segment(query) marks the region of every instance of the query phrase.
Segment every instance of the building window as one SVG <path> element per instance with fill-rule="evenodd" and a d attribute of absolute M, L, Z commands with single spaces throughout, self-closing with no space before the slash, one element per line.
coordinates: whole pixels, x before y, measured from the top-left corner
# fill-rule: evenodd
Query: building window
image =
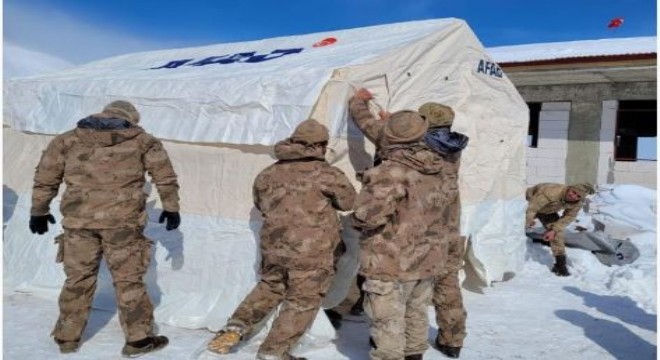
<path fill-rule="evenodd" d="M 527 141 L 527 147 L 538 148 L 539 128 L 539 122 L 540 114 L 542 103 L 527 103 L 529 110 L 529 123 Z"/>
<path fill-rule="evenodd" d="M 615 159 L 618 161 L 657 160 L 657 100 L 635 100 L 633 101 L 619 101 L 615 137 Z"/>

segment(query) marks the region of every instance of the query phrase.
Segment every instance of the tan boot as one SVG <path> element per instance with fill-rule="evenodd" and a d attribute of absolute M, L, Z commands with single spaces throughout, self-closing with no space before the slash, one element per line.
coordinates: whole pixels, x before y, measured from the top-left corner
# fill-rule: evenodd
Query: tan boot
<path fill-rule="evenodd" d="M 64 354 L 72 353 L 77 352 L 80 346 L 80 340 L 68 341 L 60 340 L 56 338 L 54 340 L 59 347 L 61 353 Z"/>
<path fill-rule="evenodd" d="M 230 330 L 222 331 L 222 330 L 208 343 L 207 348 L 209 351 L 221 354 L 227 354 L 240 342 L 241 336 L 238 332 Z"/>

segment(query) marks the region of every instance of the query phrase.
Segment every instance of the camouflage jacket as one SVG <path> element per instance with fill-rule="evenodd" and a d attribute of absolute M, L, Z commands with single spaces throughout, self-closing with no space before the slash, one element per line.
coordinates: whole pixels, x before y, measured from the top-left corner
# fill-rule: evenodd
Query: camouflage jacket
<path fill-rule="evenodd" d="M 360 271 L 366 278 L 388 281 L 410 281 L 432 277 L 438 274 L 447 261 L 447 238 L 441 234 L 446 231 L 450 208 L 446 205 L 451 194 L 455 192 L 454 185 L 442 181 L 442 171 L 445 164 L 436 153 L 428 149 L 425 145 L 419 143 L 412 145 L 393 145 L 382 149 L 384 160 L 382 164 L 366 171 L 363 177 L 363 187 L 356 201 L 353 217 L 353 225 L 362 230 L 362 236 L 360 258 Z"/>
<path fill-rule="evenodd" d="M 382 158 L 382 149 L 388 146 L 388 142 L 383 134 L 383 130 L 387 120 L 377 120 L 370 111 L 367 102 L 354 96 L 349 101 L 349 113 L 356 125 L 365 136 L 369 140 L 376 146 L 376 151 L 375 158 Z M 460 137 L 462 141 L 461 145 L 457 147 L 450 153 L 437 146 L 439 141 L 429 142 L 427 140 L 426 146 L 442 156 L 442 158 L 447 161 L 448 166 L 453 166 L 457 175 L 460 164 L 460 157 L 461 151 L 467 144 L 467 136 L 457 133 L 450 133 L 455 137 Z M 441 131 L 437 129 L 430 129 L 424 139 L 431 137 L 433 139 L 433 132 Z"/>
<path fill-rule="evenodd" d="M 256 208 L 261 211 L 264 221 L 261 231 L 261 252 L 264 262 L 298 269 L 333 268 L 333 252 L 341 240 L 340 235 L 341 229 L 337 210 L 347 211 L 352 209 L 356 194 L 355 189 L 341 170 L 328 164 L 320 147 L 308 146 L 287 139 L 275 145 L 275 157 L 280 160 L 263 170 L 255 179 L 253 187 L 253 197 Z"/>
<path fill-rule="evenodd" d="M 177 178 L 169 158 L 161 142 L 138 126 L 124 120 L 91 116 L 78 122 L 77 128 L 55 137 L 43 153 L 35 172 L 32 199 L 31 215 L 43 215 L 49 213 L 50 202 L 57 195 L 61 182 L 66 184 L 60 207 L 63 217 L 62 226 L 68 228 L 107 229 L 145 226 L 147 217 L 145 206 L 147 195 L 143 190 L 145 182 L 145 172 L 148 172 L 157 188 L 165 210 L 170 211 L 179 211 L 179 203 Z"/>
<path fill-rule="evenodd" d="M 380 158 L 380 152 L 383 147 L 387 146 L 387 141 L 383 134 L 383 132 L 385 121 L 376 119 L 370 112 L 367 102 L 354 96 L 349 101 L 349 113 L 356 125 L 361 131 L 376 147 L 376 155 Z"/>
<path fill-rule="evenodd" d="M 563 231 L 567 225 L 574 221 L 584 201 L 570 202 L 564 200 L 568 186 L 560 184 L 546 183 L 541 183 L 527 189 L 526 196 L 528 203 L 526 214 L 526 224 L 532 223 L 537 214 L 550 214 L 559 212 L 560 210 L 564 210 L 563 214 L 559 220 L 549 226 L 550 230 Z"/>

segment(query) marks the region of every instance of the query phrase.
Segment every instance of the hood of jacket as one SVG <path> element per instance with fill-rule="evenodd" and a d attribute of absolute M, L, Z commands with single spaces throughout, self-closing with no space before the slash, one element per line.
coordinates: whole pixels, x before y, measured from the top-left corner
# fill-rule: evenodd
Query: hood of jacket
<path fill-rule="evenodd" d="M 290 137 L 277 143 L 274 148 L 275 157 L 279 160 L 291 161 L 294 160 L 321 160 L 325 161 L 325 155 L 322 147 L 321 146 L 305 144 L 293 141 Z"/>
<path fill-rule="evenodd" d="M 103 116 L 103 114 L 98 114 L 90 116 L 78 121 L 75 132 L 82 143 L 90 147 L 106 147 L 118 144 L 134 138 L 144 132 L 142 128 L 133 124 L 126 120 L 112 117 Z"/>
<path fill-rule="evenodd" d="M 440 173 L 444 166 L 444 160 L 436 153 L 430 149 L 422 142 L 411 144 L 400 144 L 390 145 L 384 148 L 381 154 L 384 159 L 402 164 L 419 172 L 426 175 L 432 175 Z"/>
<path fill-rule="evenodd" d="M 424 142 L 432 149 L 442 155 L 452 157 L 457 157 L 463 149 L 467 146 L 469 139 L 467 135 L 455 132 L 451 132 L 449 127 L 440 127 L 438 128 L 430 129 L 424 137 Z"/>

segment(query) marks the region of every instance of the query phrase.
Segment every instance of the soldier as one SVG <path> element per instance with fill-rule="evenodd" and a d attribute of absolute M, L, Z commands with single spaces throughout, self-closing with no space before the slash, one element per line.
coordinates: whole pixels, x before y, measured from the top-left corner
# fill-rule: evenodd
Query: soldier
<path fill-rule="evenodd" d="M 101 258 L 105 258 L 115 286 L 120 322 L 127 341 L 121 352 L 125 356 L 134 356 L 164 348 L 168 342 L 167 337 L 153 335 L 153 306 L 148 296 L 143 278 L 149 267 L 152 242 L 142 234 L 148 216 L 145 210 L 146 195 L 143 190 L 147 171 L 158 190 L 164 209 L 159 219 L 160 224 L 167 219 L 166 230 L 176 229 L 180 225 L 178 187 L 177 178 L 167 154 L 160 141 L 138 126 L 139 114 L 133 105 L 125 101 L 116 101 L 107 105 L 102 112 L 80 120 L 75 129 L 55 137 L 44 152 L 35 172 L 29 228 L 34 233 L 43 234 L 48 231 L 48 222 L 55 223 L 55 219 L 49 212 L 49 204 L 57 194 L 61 183 L 65 182 L 67 186 L 60 204 L 64 233 L 55 238 L 59 246 L 57 261 L 63 263 L 66 279 L 59 298 L 60 314 L 52 334 L 62 353 L 70 353 L 78 350 L 82 334 L 87 322 L 95 289 Z"/>
<path fill-rule="evenodd" d="M 356 93 L 349 101 L 349 113 L 357 126 L 368 139 L 376 145 L 376 152 L 374 156 L 373 166 L 377 166 L 381 163 L 380 150 L 384 143 L 385 139 L 382 135 L 384 120 L 389 114 L 383 111 L 380 113 L 381 117 L 380 121 L 374 118 L 369 109 L 367 102 L 374 97 L 367 89 L 359 88 Z M 359 297 L 355 303 L 351 307 L 350 312 L 352 315 L 359 316 L 364 312 L 363 305 L 365 294 L 362 287 L 366 279 L 361 274 L 357 274 L 356 280 L 356 284 L 359 291 Z"/>
<path fill-rule="evenodd" d="M 450 131 L 454 118 L 454 112 L 450 107 L 436 103 L 426 103 L 419 108 L 419 114 L 429 122 L 429 130 L 425 136 L 425 143 L 433 150 L 440 155 L 443 165 L 442 177 L 443 189 L 446 193 L 448 200 L 446 205 L 447 209 L 443 214 L 445 227 L 441 235 L 448 244 L 448 258 L 442 272 L 435 278 L 433 293 L 433 301 L 438 329 L 438 334 L 435 341 L 436 346 L 442 353 L 451 358 L 458 358 L 466 335 L 466 321 L 467 313 L 464 306 L 460 287 L 458 274 L 463 262 L 465 247 L 465 238 L 460 235 L 460 223 L 461 207 L 458 183 L 458 175 L 461 152 L 467 145 L 469 139 L 465 135 Z"/>
<path fill-rule="evenodd" d="M 235 311 L 225 326 L 207 346 L 210 351 L 223 354 L 228 353 L 244 338 L 252 333 L 255 327 L 280 304 L 282 305 L 266 338 L 258 350 L 257 359 L 280 360 L 302 359 L 291 355 L 290 351 L 314 320 L 334 273 L 333 253 L 341 240 L 340 233 L 341 227 L 336 210 L 349 211 L 352 207 L 357 193 L 342 171 L 328 164 L 325 160 L 326 147 L 329 137 L 327 128 L 310 118 L 299 125 L 290 137 L 276 144 L 275 155 L 278 161 L 261 172 L 254 181 L 253 196 L 255 206 L 262 214 L 264 221 L 260 234 L 262 262 L 260 272 L 261 279 Z"/>
<path fill-rule="evenodd" d="M 440 235 L 448 245 L 448 258 L 445 268 L 435 280 L 433 292 L 433 301 L 438 329 L 438 335 L 435 341 L 437 348 L 448 357 L 458 358 L 466 335 L 466 321 L 467 313 L 463 304 L 458 275 L 464 256 L 465 238 L 460 236 L 460 199 L 458 185 L 458 174 L 461 152 L 467 145 L 469 139 L 465 135 L 450 131 L 454 116 L 454 112 L 450 107 L 436 103 L 426 103 L 419 108 L 419 114 L 429 122 L 429 129 L 424 138 L 425 144 L 439 155 L 439 161 L 443 163 L 441 177 L 447 196 L 447 210 L 443 212 L 445 224 L 445 228 Z M 387 141 L 382 134 L 385 122 L 376 120 L 370 112 L 367 103 L 374 96 L 367 90 L 361 87 L 349 101 L 349 111 L 356 124 L 370 140 L 377 145 L 377 158 L 381 148 L 387 145 Z M 361 296 L 351 310 L 355 315 L 362 309 L 363 291 Z M 380 117 L 385 119 L 390 115 L 381 111 Z"/>
<path fill-rule="evenodd" d="M 551 271 L 558 276 L 569 276 L 570 274 L 566 266 L 565 243 L 565 228 L 576 218 L 586 196 L 594 193 L 593 185 L 586 183 L 577 184 L 568 186 L 560 184 L 546 183 L 541 183 L 527 189 L 526 196 L 528 203 L 526 214 L 526 226 L 530 229 L 534 224 L 534 219 L 538 218 L 546 230 L 544 234 L 544 240 L 550 243 L 552 253 L 555 258 L 555 263 Z M 563 209 L 563 215 L 557 214 Z"/>
<path fill-rule="evenodd" d="M 370 354 L 371 360 L 420 360 L 428 347 L 427 340 L 428 322 L 427 305 L 431 300 L 433 281 L 446 260 L 447 246 L 440 235 L 445 229 L 443 214 L 448 197 L 439 178 L 443 165 L 436 154 L 420 142 L 428 129 L 427 121 L 414 111 L 400 111 L 392 114 L 382 131 L 388 145 L 381 148 L 382 164 L 366 171 L 362 177 L 363 186 L 357 198 L 353 216 L 353 225 L 361 230 L 360 272 L 366 279 L 363 288 L 366 292 L 364 308 L 370 322 L 370 333 L 373 344 Z"/>

